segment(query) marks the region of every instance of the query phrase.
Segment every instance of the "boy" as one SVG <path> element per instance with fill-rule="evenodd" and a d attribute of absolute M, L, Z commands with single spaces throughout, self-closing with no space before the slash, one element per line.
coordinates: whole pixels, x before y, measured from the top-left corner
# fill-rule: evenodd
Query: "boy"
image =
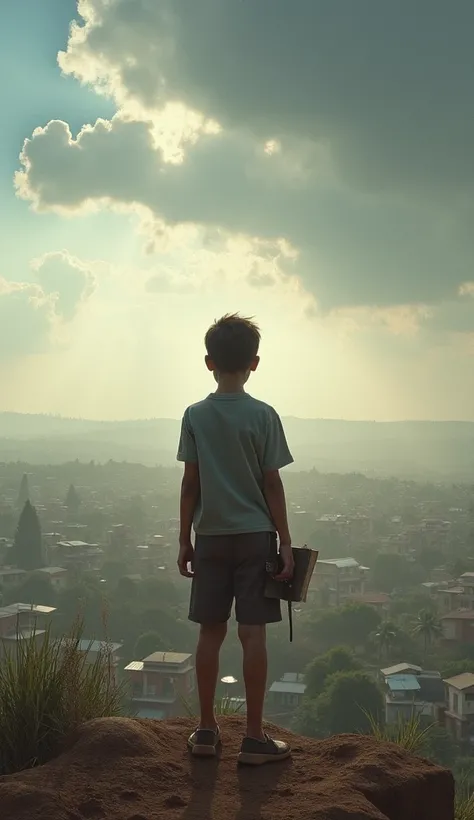
<path fill-rule="evenodd" d="M 198 756 L 215 756 L 220 740 L 214 709 L 214 699 L 218 676 L 220 648 L 225 637 L 234 597 L 238 632 L 243 650 L 243 673 L 246 692 L 247 734 L 242 743 L 238 762 L 254 765 L 284 759 L 290 756 L 290 746 L 265 734 L 262 724 L 267 671 L 266 624 L 281 621 L 280 600 L 265 598 L 266 564 L 277 552 L 277 533 L 283 566 L 279 580 L 290 579 L 293 572 L 293 559 L 284 492 L 279 470 L 293 462 L 279 417 L 273 408 L 245 393 L 244 385 L 259 363 L 260 330 L 252 321 L 235 314 L 225 316 L 211 326 L 205 337 L 207 367 L 217 382 L 217 391 L 184 412 L 177 458 L 185 464 L 181 490 L 179 554 L 178 565 L 181 575 L 193 578 L 189 619 L 200 624 L 200 635 L 196 655 L 196 672 L 200 706 L 200 725 L 187 741 L 192 753 Z M 196 535 L 194 548 L 190 539 L 193 522 Z"/>

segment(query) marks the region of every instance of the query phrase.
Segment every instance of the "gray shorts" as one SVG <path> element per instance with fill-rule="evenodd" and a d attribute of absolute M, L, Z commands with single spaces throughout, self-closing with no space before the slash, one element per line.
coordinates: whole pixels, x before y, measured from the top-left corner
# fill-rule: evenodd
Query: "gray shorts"
<path fill-rule="evenodd" d="M 196 535 L 194 565 L 194 575 L 192 584 L 189 619 L 200 624 L 225 623 L 230 617 L 234 598 L 236 619 L 240 625 L 262 625 L 281 621 L 280 600 L 265 597 L 266 563 L 277 553 L 277 542 L 275 533 L 265 532 L 252 533 L 220 536 Z"/>

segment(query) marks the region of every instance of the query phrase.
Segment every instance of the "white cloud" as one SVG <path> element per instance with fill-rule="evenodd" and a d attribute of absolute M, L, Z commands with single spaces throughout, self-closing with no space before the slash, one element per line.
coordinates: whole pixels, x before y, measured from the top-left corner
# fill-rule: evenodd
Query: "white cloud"
<path fill-rule="evenodd" d="M 35 272 L 37 280 L 42 288 L 43 292 L 54 298 L 55 311 L 66 321 L 73 319 L 78 309 L 94 292 L 96 285 L 96 278 L 93 271 L 93 265 L 84 262 L 72 256 L 65 251 L 48 253 L 37 259 L 33 260 L 32 267 Z"/>

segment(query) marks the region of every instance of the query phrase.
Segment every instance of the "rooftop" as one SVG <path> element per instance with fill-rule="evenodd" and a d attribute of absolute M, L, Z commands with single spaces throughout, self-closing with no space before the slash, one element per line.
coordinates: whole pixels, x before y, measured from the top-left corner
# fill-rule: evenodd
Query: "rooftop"
<path fill-rule="evenodd" d="M 43 567 L 39 569 L 36 571 L 51 575 L 55 574 L 60 573 L 66 573 L 67 571 L 65 568 L 61 567 Z"/>
<path fill-rule="evenodd" d="M 282 681 L 274 681 L 269 690 L 270 693 L 278 693 L 299 694 L 304 695 L 306 688 L 306 684 L 302 683 L 294 683 Z"/>
<path fill-rule="evenodd" d="M 441 616 L 441 620 L 474 620 L 474 610 L 468 609 L 458 609 L 446 614 Z"/>
<path fill-rule="evenodd" d="M 417 673 L 422 673 L 422 668 L 413 664 L 401 663 L 396 665 L 387 668 L 381 669 L 381 672 L 384 677 L 388 677 L 394 675 L 399 675 L 404 673 L 408 673 L 412 672 Z"/>
<path fill-rule="evenodd" d="M 389 688 L 392 692 L 407 691 L 418 691 L 421 687 L 415 675 L 406 674 L 402 675 L 393 675 L 388 677 L 386 681 Z"/>
<path fill-rule="evenodd" d="M 143 659 L 143 663 L 148 664 L 164 664 L 179 665 L 183 664 L 191 659 L 191 654 L 187 653 L 163 652 L 155 652 Z"/>
<path fill-rule="evenodd" d="M 342 558 L 338 559 L 323 559 L 318 561 L 318 564 L 322 564 L 326 565 L 329 564 L 334 565 L 339 568 L 352 568 L 359 567 L 359 563 L 355 559 L 351 558 Z"/>
<path fill-rule="evenodd" d="M 14 603 L 0 608 L 0 617 L 5 617 L 13 615 L 18 615 L 22 612 L 31 612 L 37 614 L 50 614 L 56 611 L 56 607 L 52 607 L 21 603 Z"/>
<path fill-rule="evenodd" d="M 446 679 L 445 679 L 444 683 L 456 689 L 461 691 L 469 688 L 474 687 L 474 674 L 468 672 Z"/>

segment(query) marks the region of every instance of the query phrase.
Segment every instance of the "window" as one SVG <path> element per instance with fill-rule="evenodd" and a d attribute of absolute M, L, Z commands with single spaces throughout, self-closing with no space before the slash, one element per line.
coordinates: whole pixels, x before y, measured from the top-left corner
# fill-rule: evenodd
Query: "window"
<path fill-rule="evenodd" d="M 453 711 L 457 713 L 458 713 L 459 709 L 458 704 L 459 699 L 457 694 L 453 694 Z"/>
<path fill-rule="evenodd" d="M 155 696 L 156 694 L 156 685 L 154 684 L 148 684 L 147 687 L 147 695 L 150 696 Z"/>
<path fill-rule="evenodd" d="M 474 693 L 466 693 L 465 696 L 465 700 L 468 702 L 474 702 Z"/>

